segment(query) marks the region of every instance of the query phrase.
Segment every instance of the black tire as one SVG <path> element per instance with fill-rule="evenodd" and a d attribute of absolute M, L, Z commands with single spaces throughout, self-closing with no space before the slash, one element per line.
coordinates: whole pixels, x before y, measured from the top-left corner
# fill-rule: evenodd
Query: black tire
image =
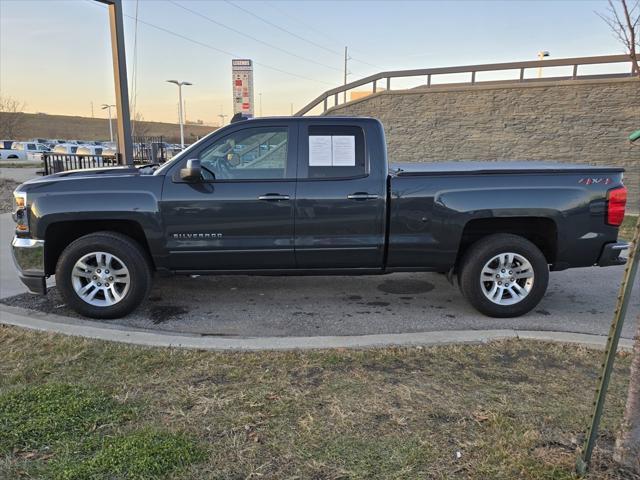
<path fill-rule="evenodd" d="M 146 253 L 138 243 L 129 237 L 114 232 L 104 231 L 84 236 L 76 240 L 66 247 L 58 259 L 56 270 L 56 285 L 67 305 L 74 310 L 84 316 L 100 319 L 110 319 L 122 317 L 133 311 L 147 298 L 152 282 L 152 277 L 150 265 Z M 72 272 L 77 261 L 93 252 L 104 252 L 116 256 L 129 271 L 129 285 L 121 300 L 111 306 L 98 306 L 88 303 L 79 296 L 73 285 Z"/>
<path fill-rule="evenodd" d="M 509 234 L 495 234 L 483 238 L 469 247 L 462 260 L 459 272 L 459 281 L 460 289 L 464 296 L 474 308 L 487 316 L 501 318 L 509 318 L 521 316 L 533 309 L 543 297 L 548 286 L 549 270 L 547 260 L 538 247 L 528 240 L 520 236 Z M 483 269 L 488 262 L 499 254 L 513 253 L 522 257 L 531 265 L 533 272 L 532 284 L 526 287 L 530 289 L 526 295 L 520 300 L 507 291 L 499 301 L 516 303 L 500 304 L 493 301 L 485 295 L 485 290 L 492 289 L 492 281 L 484 282 L 480 281 L 487 277 L 482 274 Z M 528 279 L 516 279 L 519 292 L 523 292 Z M 509 285 L 509 278 L 501 279 L 501 287 Z M 511 270 L 501 273 L 502 269 L 498 268 L 496 275 L 508 275 Z"/>

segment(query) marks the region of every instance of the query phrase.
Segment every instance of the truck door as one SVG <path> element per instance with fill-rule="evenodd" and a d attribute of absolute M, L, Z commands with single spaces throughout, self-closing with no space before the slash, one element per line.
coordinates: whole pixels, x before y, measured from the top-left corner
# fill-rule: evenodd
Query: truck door
<path fill-rule="evenodd" d="M 378 159 L 366 146 L 364 128 L 338 120 L 326 124 L 315 122 L 301 122 L 299 135 L 298 182 L 295 206 L 295 240 L 296 260 L 298 268 L 313 268 L 336 269 L 346 268 L 381 269 L 383 264 L 385 235 L 386 170 L 383 175 L 377 170 L 373 171 L 370 165 Z"/>
<path fill-rule="evenodd" d="M 228 129 L 225 135 L 215 137 L 185 157 L 165 178 L 161 209 L 165 226 L 170 267 L 175 270 L 235 270 L 294 269 L 295 265 L 293 229 L 296 167 L 297 129 L 284 124 L 267 125 L 263 122 L 254 127 L 243 122 Z M 201 160 L 203 178 L 201 182 L 190 183 L 180 180 L 179 171 L 191 157 Z"/>

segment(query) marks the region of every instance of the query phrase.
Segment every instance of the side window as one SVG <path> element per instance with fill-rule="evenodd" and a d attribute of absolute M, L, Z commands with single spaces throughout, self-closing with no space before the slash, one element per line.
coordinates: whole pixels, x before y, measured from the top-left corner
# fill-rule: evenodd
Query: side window
<path fill-rule="evenodd" d="M 318 126 L 309 126 L 308 133 L 308 172 L 307 177 L 313 179 L 345 178 L 366 176 L 367 172 L 365 150 L 364 133 L 360 127 L 348 126 Z"/>
<path fill-rule="evenodd" d="M 202 151 L 199 156 L 203 170 L 203 176 L 208 180 L 218 179 L 245 180 L 257 180 L 286 178 L 288 142 L 288 129 L 284 127 L 266 127 L 262 128 L 248 128 L 233 133 L 219 140 Z"/>
<path fill-rule="evenodd" d="M 35 144 L 28 144 L 28 150 L 36 150 L 36 148 Z"/>

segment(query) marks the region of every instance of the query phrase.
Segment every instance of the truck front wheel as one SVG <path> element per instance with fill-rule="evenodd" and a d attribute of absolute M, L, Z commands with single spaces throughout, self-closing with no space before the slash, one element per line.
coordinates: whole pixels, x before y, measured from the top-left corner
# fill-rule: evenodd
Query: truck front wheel
<path fill-rule="evenodd" d="M 56 284 L 67 305 L 80 314 L 89 317 L 103 319 L 118 318 L 126 315 L 135 309 L 147 296 L 151 285 L 151 270 L 145 254 L 137 242 L 124 235 L 112 232 L 98 232 L 81 237 L 70 244 L 59 257 L 56 270 Z"/>
<path fill-rule="evenodd" d="M 538 247 L 523 237 L 509 234 L 496 234 L 485 237 L 473 244 L 464 255 L 459 274 L 460 289 L 468 301 L 480 312 L 491 317 L 507 318 L 520 316 L 530 311 L 540 302 L 547 289 L 549 272 L 547 260 Z"/>

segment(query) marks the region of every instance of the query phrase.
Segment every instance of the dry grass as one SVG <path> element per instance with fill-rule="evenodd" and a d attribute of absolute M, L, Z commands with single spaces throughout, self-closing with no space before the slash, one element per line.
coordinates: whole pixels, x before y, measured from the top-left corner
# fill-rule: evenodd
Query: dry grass
<path fill-rule="evenodd" d="M 626 215 L 621 226 L 619 230 L 619 238 L 626 241 L 631 241 L 632 239 L 637 220 L 637 216 L 633 215 Z"/>
<path fill-rule="evenodd" d="M 13 192 L 20 183 L 10 179 L 0 178 L 0 213 L 11 213 L 13 206 Z"/>
<path fill-rule="evenodd" d="M 30 114 L 24 113 L 24 123 L 21 128 L 19 141 L 34 138 L 52 138 L 94 140 L 108 140 L 109 136 L 108 118 L 92 118 L 75 116 L 36 114 Z M 147 136 L 163 136 L 167 142 L 179 142 L 179 128 L 176 124 L 142 121 L 140 131 Z M 190 144 L 196 139 L 213 131 L 215 127 L 187 124 L 185 128 L 185 141 Z M 0 121 L 2 121 L 2 115 L 0 111 Z"/>
<path fill-rule="evenodd" d="M 595 387 L 601 352 L 568 346 L 519 341 L 498 342 L 487 345 L 300 352 L 229 353 L 136 347 L 32 332 L 0 326 L 0 394 L 26 386 L 62 382 L 102 389 L 117 400 L 141 406 L 135 427 L 183 431 L 207 449 L 206 459 L 170 477 L 191 479 L 282 478 L 336 479 L 341 478 L 415 478 L 552 479 L 573 478 L 574 452 L 582 437 Z M 609 462 L 611 445 L 623 408 L 629 359 L 621 355 L 614 375 L 591 479 L 626 478 Z M 30 466 L 15 454 L 0 460 L 0 475 L 10 477 Z"/>

